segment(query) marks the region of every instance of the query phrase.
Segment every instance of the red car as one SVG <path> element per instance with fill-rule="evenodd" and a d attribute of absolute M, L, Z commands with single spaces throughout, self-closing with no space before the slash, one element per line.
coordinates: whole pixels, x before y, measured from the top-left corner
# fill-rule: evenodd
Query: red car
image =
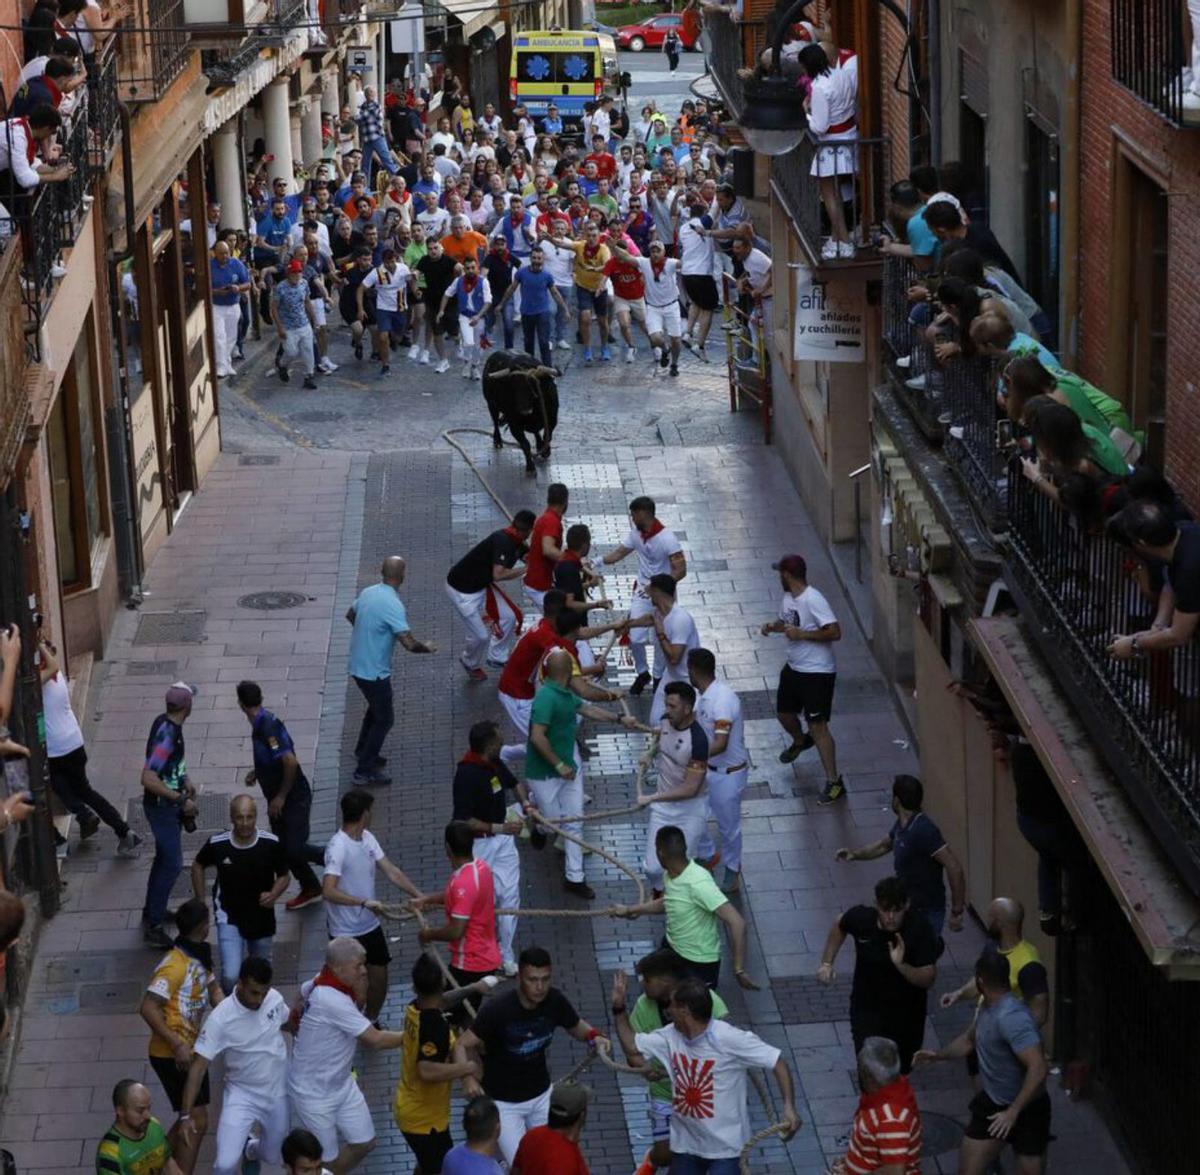
<path fill-rule="evenodd" d="M 682 14 L 661 14 L 649 18 L 639 23 L 620 27 L 616 37 L 618 48 L 639 52 L 648 48 L 660 49 L 669 29 L 674 28 L 680 39 L 684 50 L 693 50 L 696 46 L 697 35 L 685 28 Z"/>

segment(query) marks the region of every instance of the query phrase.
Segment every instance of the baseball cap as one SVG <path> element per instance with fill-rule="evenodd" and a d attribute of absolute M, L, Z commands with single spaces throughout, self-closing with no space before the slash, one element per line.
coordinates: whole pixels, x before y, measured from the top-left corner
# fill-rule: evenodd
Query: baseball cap
<path fill-rule="evenodd" d="M 197 691 L 194 687 L 183 681 L 177 681 L 170 686 L 166 692 L 165 703 L 168 710 L 178 710 L 190 708 L 194 697 Z"/>
<path fill-rule="evenodd" d="M 586 1086 L 573 1082 L 560 1082 L 552 1087 L 550 1103 L 550 1113 L 558 1117 L 570 1120 L 577 1118 L 586 1108 L 590 1097 L 590 1089 Z"/>
<path fill-rule="evenodd" d="M 773 569 L 778 570 L 802 579 L 806 579 L 806 562 L 801 555 L 791 554 L 772 564 Z"/>
<path fill-rule="evenodd" d="M 298 260 L 294 260 L 289 263 L 288 268 L 288 273 L 302 273 L 304 268 L 303 264 Z"/>

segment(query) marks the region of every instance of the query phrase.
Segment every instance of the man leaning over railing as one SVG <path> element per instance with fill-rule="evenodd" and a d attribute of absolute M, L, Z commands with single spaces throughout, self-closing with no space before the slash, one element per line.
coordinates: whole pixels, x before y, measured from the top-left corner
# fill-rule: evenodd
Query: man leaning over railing
<path fill-rule="evenodd" d="M 41 183 L 66 181 L 74 172 L 74 166 L 70 161 L 58 162 L 59 148 L 53 140 L 56 133 L 62 126 L 62 116 L 49 104 L 36 107 L 26 117 L 6 119 L 0 127 L 0 221 L 0 235 L 12 235 L 12 221 L 15 216 L 24 215 L 33 192 Z"/>

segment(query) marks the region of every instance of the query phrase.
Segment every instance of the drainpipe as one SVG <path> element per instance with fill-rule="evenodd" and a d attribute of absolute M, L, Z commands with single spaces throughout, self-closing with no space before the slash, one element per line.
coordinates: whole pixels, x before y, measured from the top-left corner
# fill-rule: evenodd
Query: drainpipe
<path fill-rule="evenodd" d="M 141 576 L 144 570 L 137 528 L 137 492 L 131 456 L 133 449 L 129 412 L 130 386 L 125 336 L 122 328 L 120 266 L 133 255 L 136 240 L 134 176 L 132 146 L 132 121 L 130 109 L 124 101 L 118 101 L 122 135 L 121 148 L 125 229 L 125 249 L 119 254 L 111 251 L 108 258 L 109 280 L 108 284 L 110 319 L 116 329 L 117 345 L 112 351 L 113 381 L 117 391 L 116 402 L 106 409 L 106 431 L 110 454 L 110 486 L 120 589 L 125 599 L 135 604 L 142 601 Z"/>
<path fill-rule="evenodd" d="M 935 163 L 942 161 L 942 111 L 941 10 L 940 0 L 928 0 L 928 8 L 927 12 L 930 70 L 929 112 L 930 116 L 930 148 L 931 162 Z"/>
<path fill-rule="evenodd" d="M 1068 62 L 1065 92 L 1065 114 L 1063 132 L 1063 149 L 1060 164 L 1061 263 L 1062 267 L 1059 312 L 1062 364 L 1069 369 L 1077 369 L 1079 337 L 1079 294 L 1081 167 L 1081 111 L 1082 29 L 1082 0 L 1069 0 L 1066 9 L 1065 43 Z"/>

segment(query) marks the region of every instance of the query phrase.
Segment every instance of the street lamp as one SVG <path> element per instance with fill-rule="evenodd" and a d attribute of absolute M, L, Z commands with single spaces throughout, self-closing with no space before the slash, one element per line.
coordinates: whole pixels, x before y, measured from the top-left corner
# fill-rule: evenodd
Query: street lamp
<path fill-rule="evenodd" d="M 739 124 L 750 146 L 756 151 L 769 156 L 785 155 L 798 147 L 808 129 L 802 94 L 793 81 L 782 76 L 782 50 L 784 39 L 794 20 L 800 16 L 809 0 L 795 0 L 779 21 L 772 44 L 770 72 L 765 77 L 748 79 L 744 84 L 745 101 Z"/>

